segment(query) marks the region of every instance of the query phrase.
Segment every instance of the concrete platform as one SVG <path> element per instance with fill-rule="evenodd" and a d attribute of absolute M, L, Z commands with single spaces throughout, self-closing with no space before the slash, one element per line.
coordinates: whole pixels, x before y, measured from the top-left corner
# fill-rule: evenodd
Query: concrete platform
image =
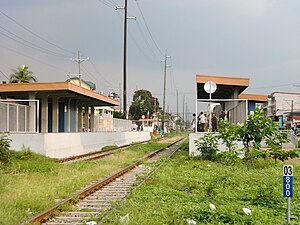
<path fill-rule="evenodd" d="M 110 145 L 124 145 L 136 142 L 146 141 L 151 139 L 150 132 L 83 132 L 81 133 L 46 133 L 20 134 L 10 134 L 9 137 L 12 140 L 11 145 L 11 149 L 18 151 L 22 148 L 22 146 L 28 147 L 34 152 L 39 153 L 46 156 L 54 158 L 63 158 L 82 154 L 94 151 L 100 150 L 102 147 Z"/>

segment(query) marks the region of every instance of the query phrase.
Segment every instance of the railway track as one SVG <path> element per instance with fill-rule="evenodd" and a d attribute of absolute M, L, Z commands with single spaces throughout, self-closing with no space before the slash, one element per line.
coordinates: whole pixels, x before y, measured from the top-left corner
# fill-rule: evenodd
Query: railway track
<path fill-rule="evenodd" d="M 61 163 L 71 163 L 82 160 L 86 160 L 90 161 L 99 159 L 110 155 L 118 151 L 124 150 L 125 149 L 131 146 L 134 146 L 140 144 L 148 143 L 153 141 L 154 140 L 149 140 L 151 141 L 146 141 L 138 142 L 130 144 L 123 145 L 121 146 L 108 149 L 101 150 L 79 155 L 69 157 L 56 160 L 56 162 Z M 163 139 L 165 138 L 161 138 L 156 140 L 155 141 L 158 141 Z"/>
<path fill-rule="evenodd" d="M 116 172 L 110 176 L 102 180 L 95 182 L 79 191 L 70 197 L 58 203 L 52 207 L 22 223 L 23 224 L 61 225 L 84 225 L 92 221 L 98 221 L 94 224 L 99 224 L 116 206 L 126 198 L 126 196 L 142 184 L 147 178 L 151 176 L 158 167 L 161 166 L 164 161 L 178 150 L 182 145 L 185 139 L 180 139 L 170 144 L 166 147 L 157 150 L 145 156 L 136 162 Z M 62 207 L 67 205 L 68 210 L 62 212 Z M 160 163 L 153 163 L 160 161 Z"/>

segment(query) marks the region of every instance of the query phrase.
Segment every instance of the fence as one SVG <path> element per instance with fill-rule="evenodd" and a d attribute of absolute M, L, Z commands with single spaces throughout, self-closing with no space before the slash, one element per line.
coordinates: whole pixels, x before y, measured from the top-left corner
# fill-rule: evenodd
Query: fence
<path fill-rule="evenodd" d="M 37 123 L 38 101 L 36 100 L 6 100 L 0 99 L 0 132 L 14 132 L 12 133 L 21 132 L 36 132 L 38 123 Z"/>
<path fill-rule="evenodd" d="M 95 131 L 98 132 L 114 132 L 119 131 L 117 132 L 134 131 L 138 131 L 141 129 L 139 129 L 141 122 L 133 120 L 117 119 L 119 118 L 106 117 L 101 115 L 97 115 L 96 117 L 95 115 Z"/>
<path fill-rule="evenodd" d="M 290 130 L 287 134 L 287 136 L 290 141 L 295 147 L 296 148 L 298 148 L 298 139 L 293 130 Z"/>

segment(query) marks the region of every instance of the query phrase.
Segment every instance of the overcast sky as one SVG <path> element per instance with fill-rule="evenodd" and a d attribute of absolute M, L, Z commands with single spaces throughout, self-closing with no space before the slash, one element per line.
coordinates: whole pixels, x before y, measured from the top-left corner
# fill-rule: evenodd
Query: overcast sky
<path fill-rule="evenodd" d="M 179 89 L 179 112 L 182 112 L 182 100 L 184 95 L 190 112 L 195 110 L 195 74 L 202 74 L 250 78 L 250 85 L 245 93 L 262 94 L 269 94 L 276 91 L 300 92 L 300 75 L 300 0 L 186 0 L 182 1 L 166 0 L 128 0 L 128 16 L 136 16 L 137 20 L 128 20 L 128 59 L 127 70 L 129 103 L 135 89 L 147 89 L 162 102 L 163 84 L 163 61 L 165 53 L 172 58 L 168 58 L 167 89 L 167 104 L 172 112 L 176 112 L 176 90 Z M 79 49 L 83 58 L 89 57 L 89 61 L 82 62 L 82 78 L 96 83 L 97 91 L 103 91 L 105 95 L 111 90 L 118 92 L 122 86 L 123 34 L 123 10 L 114 10 L 114 6 L 123 6 L 124 2 L 119 0 L 0 0 L 0 79 L 5 80 L 11 73 L 11 69 L 26 64 L 40 82 L 55 81 L 65 81 L 68 77 L 68 73 L 78 74 L 77 64 L 69 59 L 76 58 L 76 53 Z"/>

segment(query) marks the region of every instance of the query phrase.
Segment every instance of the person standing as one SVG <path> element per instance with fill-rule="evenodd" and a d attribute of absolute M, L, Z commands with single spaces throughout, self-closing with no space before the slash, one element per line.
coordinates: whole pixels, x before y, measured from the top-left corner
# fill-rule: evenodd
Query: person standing
<path fill-rule="evenodd" d="M 224 111 L 222 111 L 222 112 L 219 117 L 219 118 L 224 120 L 226 115 Z"/>
<path fill-rule="evenodd" d="M 195 132 L 196 124 L 196 115 L 197 114 L 193 113 L 193 117 L 192 124 L 193 132 Z"/>
<path fill-rule="evenodd" d="M 217 132 L 218 120 L 214 112 L 212 115 L 211 124 L 212 122 L 212 132 Z"/>
<path fill-rule="evenodd" d="M 203 132 L 204 132 L 204 127 L 206 120 L 205 116 L 204 116 L 203 112 L 201 112 L 198 118 L 199 122 L 198 120 L 199 127 L 198 131 Z"/>

